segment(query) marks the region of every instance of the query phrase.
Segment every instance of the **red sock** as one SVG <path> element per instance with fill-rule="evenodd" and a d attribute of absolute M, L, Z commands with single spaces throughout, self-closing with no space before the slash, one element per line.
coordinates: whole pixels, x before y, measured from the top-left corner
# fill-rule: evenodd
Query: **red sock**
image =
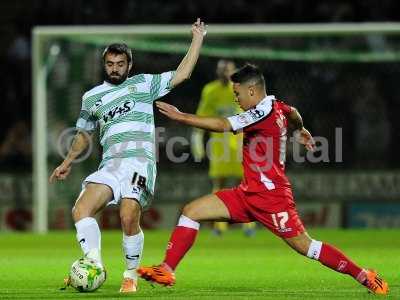
<path fill-rule="evenodd" d="M 338 272 L 350 275 L 357 280 L 359 280 L 358 276 L 361 274 L 362 269 L 354 263 L 348 258 L 339 250 L 329 244 L 323 243 L 321 249 L 319 257 L 319 261 L 324 265 Z"/>
<path fill-rule="evenodd" d="M 177 226 L 173 232 L 171 236 L 168 244 L 164 261 L 172 270 L 174 270 L 186 253 L 192 246 L 195 240 L 198 230 L 189 227 Z"/>

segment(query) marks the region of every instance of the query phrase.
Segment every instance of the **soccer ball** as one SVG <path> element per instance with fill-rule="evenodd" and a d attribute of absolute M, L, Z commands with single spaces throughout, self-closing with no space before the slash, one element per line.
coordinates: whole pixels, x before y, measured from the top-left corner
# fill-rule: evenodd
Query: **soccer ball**
<path fill-rule="evenodd" d="M 74 262 L 71 267 L 69 278 L 69 285 L 73 287 L 80 292 L 89 292 L 94 291 L 102 285 L 106 279 L 106 273 L 103 266 L 97 261 L 89 258 L 84 257 Z"/>

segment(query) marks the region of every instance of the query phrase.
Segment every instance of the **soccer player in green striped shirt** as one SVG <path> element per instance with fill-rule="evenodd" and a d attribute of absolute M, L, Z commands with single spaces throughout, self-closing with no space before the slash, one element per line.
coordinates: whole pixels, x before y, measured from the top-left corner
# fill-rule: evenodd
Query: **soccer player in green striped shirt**
<path fill-rule="evenodd" d="M 170 90 L 189 78 L 196 64 L 206 31 L 204 23 L 198 19 L 192 26 L 192 41 L 188 51 L 176 70 L 159 74 L 139 74 L 131 77 L 127 77 L 132 67 L 132 52 L 125 44 L 112 44 L 105 49 L 103 55 L 105 78 L 104 83 L 93 88 L 83 95 L 81 112 L 76 125 L 78 131 L 65 159 L 54 171 L 50 177 L 50 182 L 66 179 L 71 170 L 72 162 L 86 149 L 90 141 L 90 136 L 99 126 L 100 134 L 100 142 L 103 148 L 103 156 L 98 170 L 87 177 L 82 184 L 82 190 L 72 210 L 72 215 L 77 232 L 77 239 L 85 255 L 102 263 L 101 256 L 101 236 L 99 227 L 94 216 L 106 206 L 112 204 L 119 204 L 123 238 L 122 242 L 126 265 L 120 292 L 135 292 L 137 288 L 137 280 L 136 269 L 139 265 L 142 254 L 144 236 L 139 224 L 141 212 L 149 206 L 154 192 L 156 169 L 153 105 L 153 101 L 167 94 Z"/>

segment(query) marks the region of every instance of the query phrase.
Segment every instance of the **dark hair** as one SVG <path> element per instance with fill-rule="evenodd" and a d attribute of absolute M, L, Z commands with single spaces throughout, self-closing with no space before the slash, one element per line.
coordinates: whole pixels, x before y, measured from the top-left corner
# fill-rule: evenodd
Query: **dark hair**
<path fill-rule="evenodd" d="M 261 85 L 265 86 L 265 82 L 264 77 L 262 73 L 258 67 L 252 64 L 247 63 L 242 67 L 235 72 L 231 77 L 231 81 L 235 83 L 245 84 L 246 83 L 259 84 L 263 84 Z"/>
<path fill-rule="evenodd" d="M 130 48 L 124 43 L 113 43 L 115 44 L 111 44 L 106 47 L 103 52 L 103 62 L 105 59 L 106 54 L 110 53 L 115 54 L 124 54 L 127 56 L 128 64 L 132 62 L 132 52 Z"/>

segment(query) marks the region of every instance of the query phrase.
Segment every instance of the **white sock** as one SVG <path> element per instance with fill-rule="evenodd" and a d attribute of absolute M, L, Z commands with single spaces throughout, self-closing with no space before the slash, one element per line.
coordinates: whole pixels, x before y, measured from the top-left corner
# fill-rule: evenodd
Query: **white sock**
<path fill-rule="evenodd" d="M 124 278 L 129 278 L 136 279 L 137 277 L 136 270 L 140 263 L 142 255 L 144 240 L 144 235 L 141 230 L 138 234 L 131 236 L 127 236 L 123 233 L 123 241 L 122 243 L 125 257 L 126 265 L 126 270 L 123 275 Z"/>
<path fill-rule="evenodd" d="M 91 217 L 86 217 L 75 223 L 75 225 L 77 232 L 76 236 L 79 243 L 85 256 L 96 260 L 102 263 L 101 256 L 100 251 L 101 253 L 101 235 L 97 220 Z"/>

